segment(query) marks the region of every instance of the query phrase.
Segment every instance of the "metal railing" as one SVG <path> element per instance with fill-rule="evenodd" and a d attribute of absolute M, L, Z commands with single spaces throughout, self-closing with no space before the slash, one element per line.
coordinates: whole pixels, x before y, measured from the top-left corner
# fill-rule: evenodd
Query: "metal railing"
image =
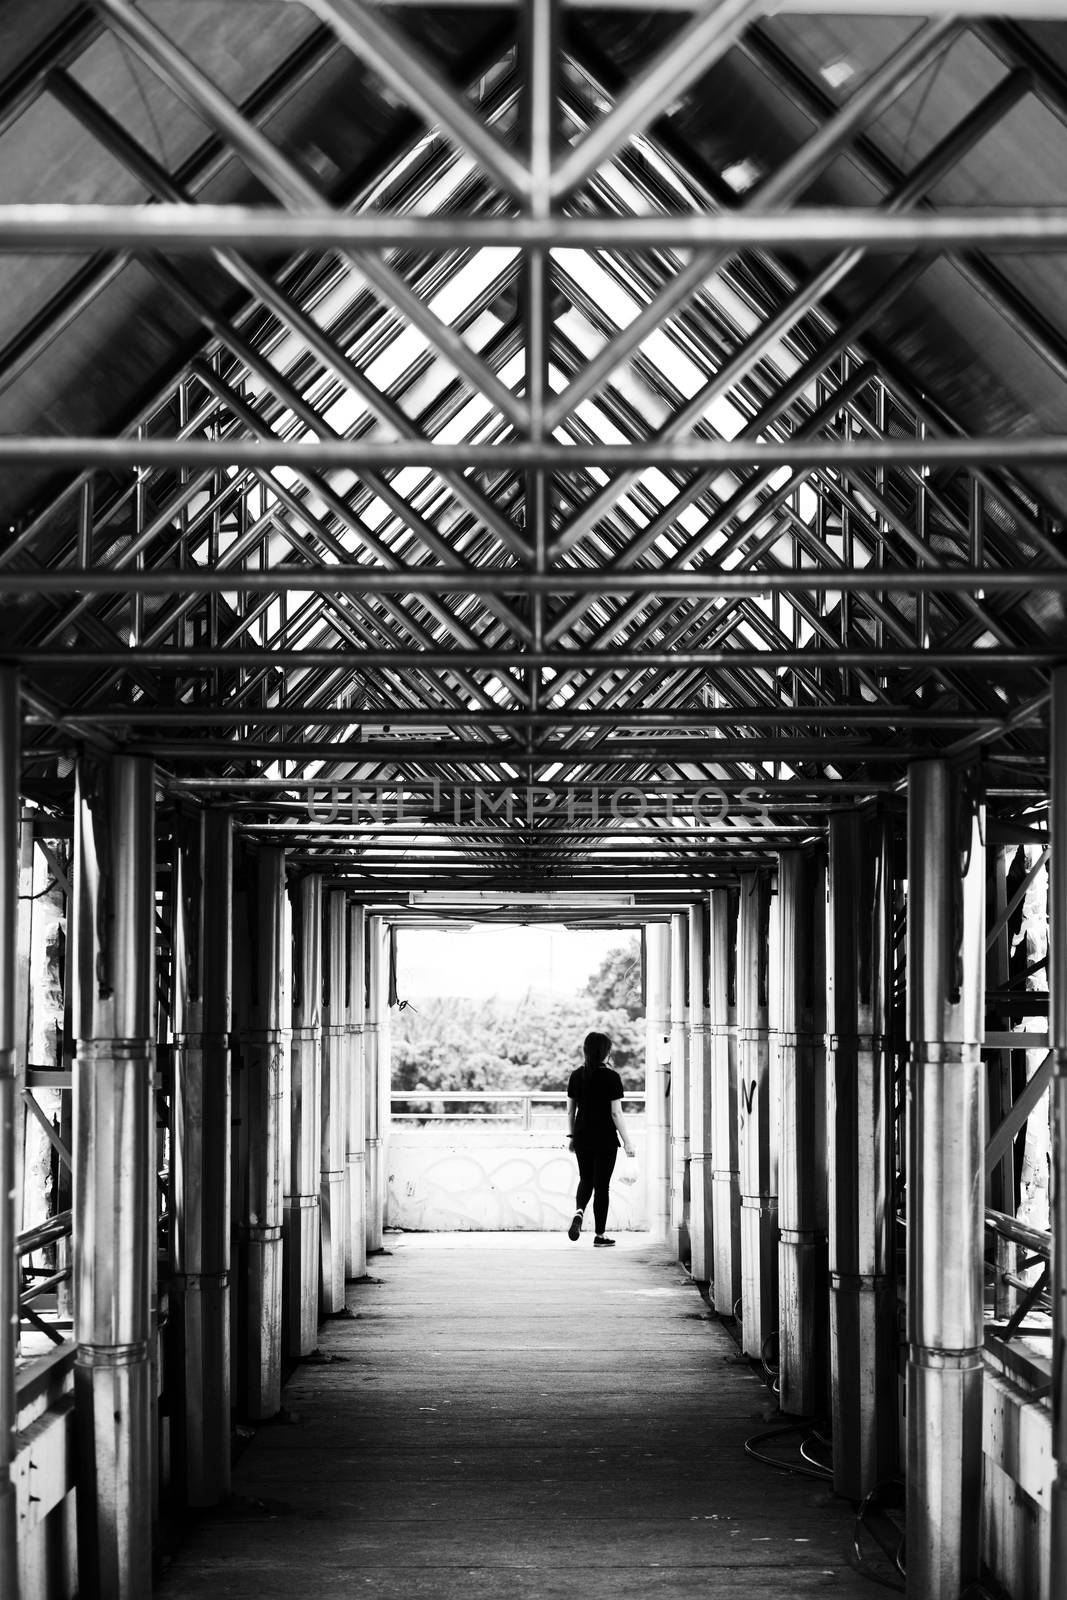
<path fill-rule="evenodd" d="M 392 1120 L 397 1123 L 425 1125 L 480 1124 L 506 1124 L 525 1131 L 561 1124 L 565 1118 L 567 1097 L 564 1091 L 469 1091 L 465 1092 L 414 1090 L 392 1093 L 390 1097 Z M 643 1115 L 645 1099 L 643 1091 L 623 1096 L 624 1112 L 629 1115 Z"/>

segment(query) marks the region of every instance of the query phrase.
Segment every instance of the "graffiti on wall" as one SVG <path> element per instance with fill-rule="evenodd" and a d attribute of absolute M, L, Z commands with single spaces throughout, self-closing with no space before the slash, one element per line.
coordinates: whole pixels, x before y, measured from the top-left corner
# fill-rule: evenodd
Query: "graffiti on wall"
<path fill-rule="evenodd" d="M 553 1231 L 567 1226 L 573 1211 L 577 1172 L 574 1157 L 560 1148 L 558 1137 L 511 1132 L 508 1142 L 469 1136 L 482 1130 L 468 1130 L 446 1138 L 437 1130 L 415 1129 L 398 1133 L 394 1127 L 388 1147 L 386 1226 L 411 1231 Z M 628 1160 L 620 1153 L 617 1176 L 612 1186 L 608 1229 L 621 1231 L 645 1228 L 644 1183 L 627 1184 L 620 1181 Z"/>

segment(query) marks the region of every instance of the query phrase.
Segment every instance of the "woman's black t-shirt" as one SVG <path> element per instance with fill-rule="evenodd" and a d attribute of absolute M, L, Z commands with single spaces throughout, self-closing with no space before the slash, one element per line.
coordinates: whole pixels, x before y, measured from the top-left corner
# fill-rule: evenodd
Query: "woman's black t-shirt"
<path fill-rule="evenodd" d="M 623 1098 L 623 1086 L 619 1074 L 611 1068 L 602 1066 L 595 1069 L 587 1080 L 581 1067 L 572 1072 L 567 1088 L 568 1097 L 577 1102 L 574 1129 L 576 1138 L 602 1139 L 617 1146 L 619 1141 L 611 1113 L 612 1102 Z"/>

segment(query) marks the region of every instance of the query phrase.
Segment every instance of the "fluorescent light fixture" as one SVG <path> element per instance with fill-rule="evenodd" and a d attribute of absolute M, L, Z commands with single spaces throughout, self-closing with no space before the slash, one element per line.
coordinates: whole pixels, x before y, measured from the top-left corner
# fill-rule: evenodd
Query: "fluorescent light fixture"
<path fill-rule="evenodd" d="M 636 903 L 634 894 L 616 893 L 600 893 L 594 890 L 578 892 L 572 891 L 549 891 L 428 890 L 410 892 L 408 899 L 411 906 L 441 906 L 458 905 L 506 907 L 541 906 L 561 907 L 574 906 L 591 909 L 607 906 L 633 907 Z"/>

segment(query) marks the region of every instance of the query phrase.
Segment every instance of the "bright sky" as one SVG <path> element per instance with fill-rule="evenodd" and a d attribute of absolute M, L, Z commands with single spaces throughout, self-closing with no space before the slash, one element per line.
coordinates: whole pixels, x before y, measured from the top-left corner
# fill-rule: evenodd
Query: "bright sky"
<path fill-rule="evenodd" d="M 437 931 L 400 928 L 398 935 L 397 974 L 399 998 L 414 1000 L 433 996 L 494 997 L 517 997 L 529 991 L 560 996 L 578 993 L 611 949 L 633 937 L 627 930 L 572 930 L 559 925 L 475 925 L 467 931 Z"/>

